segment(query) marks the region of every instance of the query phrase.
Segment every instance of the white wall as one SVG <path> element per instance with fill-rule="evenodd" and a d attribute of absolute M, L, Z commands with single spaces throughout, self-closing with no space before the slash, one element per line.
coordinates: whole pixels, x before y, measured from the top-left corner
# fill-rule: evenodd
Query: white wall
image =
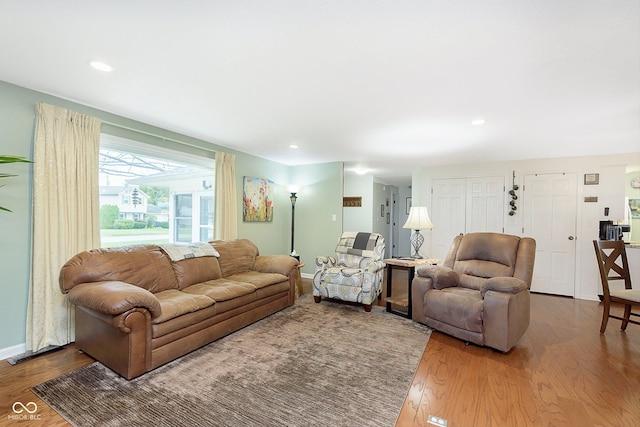
<path fill-rule="evenodd" d="M 599 221 L 603 219 L 619 220 L 623 218 L 626 181 L 625 171 L 628 164 L 637 164 L 640 160 L 640 153 L 628 153 L 626 154 L 563 158 L 541 159 L 475 164 L 465 164 L 441 166 L 426 166 L 413 173 L 413 186 L 412 197 L 424 204 L 431 210 L 431 191 L 433 179 L 490 176 L 504 176 L 507 187 L 511 186 L 513 170 L 516 175 L 516 183 L 522 188 L 523 175 L 537 173 L 553 173 L 572 172 L 577 173 L 580 178 L 577 197 L 577 224 L 576 284 L 575 297 L 595 300 L 601 289 L 592 241 L 598 238 Z M 507 216 L 508 211 L 505 204 L 504 216 L 505 233 L 517 235 L 521 235 L 522 231 L 521 209 L 515 216 Z M 587 173 L 599 173 L 600 185 L 582 185 L 582 176 Z M 585 196 L 598 196 L 598 203 L 584 203 Z M 431 236 L 426 232 L 424 247 L 431 248 Z M 604 207 L 609 207 L 609 218 L 604 218 Z"/>
<path fill-rule="evenodd" d="M 391 199 L 391 186 L 379 183 L 373 183 L 373 209 L 372 220 L 373 226 L 371 230 L 373 232 L 381 234 L 385 240 L 385 258 L 391 257 L 392 251 L 391 226 L 391 212 L 392 208 Z M 389 221 L 387 224 L 387 213 L 389 216 Z"/>
<path fill-rule="evenodd" d="M 373 217 L 372 213 L 374 208 L 373 177 L 369 175 L 344 174 L 344 197 L 362 197 L 362 207 L 343 207 L 343 231 L 368 231 L 373 230 Z"/>
<path fill-rule="evenodd" d="M 640 161 L 637 168 L 636 167 L 633 172 L 628 172 L 626 176 L 625 195 L 630 199 L 640 199 L 640 188 L 635 188 L 631 187 L 631 181 L 635 178 L 640 176 Z M 634 218 L 630 218 L 630 222 L 632 226 L 632 232 L 629 239 L 631 241 L 640 243 L 640 218 Z"/>
<path fill-rule="evenodd" d="M 396 229 L 399 234 L 397 252 L 399 257 L 407 257 L 411 255 L 412 249 L 410 242 L 410 236 L 413 231 L 409 229 L 402 228 L 408 218 L 406 207 L 407 199 L 412 197 L 412 186 L 400 186 L 399 191 L 398 209 L 399 209 L 398 221 Z M 416 201 L 412 199 L 412 203 L 416 203 Z"/>

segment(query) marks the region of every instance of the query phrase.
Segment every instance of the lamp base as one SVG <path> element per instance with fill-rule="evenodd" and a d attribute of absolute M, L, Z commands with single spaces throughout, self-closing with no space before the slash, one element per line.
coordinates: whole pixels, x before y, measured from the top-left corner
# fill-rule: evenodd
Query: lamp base
<path fill-rule="evenodd" d="M 420 259 L 424 258 L 419 253 L 420 248 L 424 242 L 424 238 L 420 233 L 418 229 L 415 230 L 415 234 L 411 235 L 410 240 L 412 247 L 413 245 L 414 252 L 411 257 L 415 259 Z"/>

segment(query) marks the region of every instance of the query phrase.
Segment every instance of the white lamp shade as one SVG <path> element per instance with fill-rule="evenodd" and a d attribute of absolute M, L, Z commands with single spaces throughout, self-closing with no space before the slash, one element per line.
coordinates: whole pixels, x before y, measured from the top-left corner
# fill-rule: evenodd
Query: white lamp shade
<path fill-rule="evenodd" d="M 287 186 L 287 190 L 291 193 L 297 193 L 300 191 L 301 187 L 300 185 L 296 184 L 290 184 Z"/>
<path fill-rule="evenodd" d="M 410 209 L 409 216 L 403 227 L 404 228 L 420 230 L 421 229 L 431 229 L 435 227 L 430 220 L 427 209 L 426 207 L 411 207 Z"/>

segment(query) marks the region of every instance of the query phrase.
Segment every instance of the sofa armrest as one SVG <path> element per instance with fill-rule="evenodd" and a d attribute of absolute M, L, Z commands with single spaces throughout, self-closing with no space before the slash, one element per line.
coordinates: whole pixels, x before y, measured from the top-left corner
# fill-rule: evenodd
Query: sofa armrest
<path fill-rule="evenodd" d="M 261 255 L 256 257 L 253 269 L 256 271 L 264 273 L 278 273 L 289 277 L 297 267 L 298 263 L 298 260 L 288 255 Z"/>
<path fill-rule="evenodd" d="M 442 289 L 450 287 L 457 287 L 459 278 L 458 273 L 457 273 L 448 267 L 428 265 L 417 268 L 416 271 L 418 276 L 432 279 L 434 289 Z"/>
<path fill-rule="evenodd" d="M 513 277 L 494 277 L 488 279 L 481 287 L 480 291 L 483 299 L 487 291 L 494 291 L 498 292 L 505 293 L 515 294 L 527 289 L 527 284 L 523 280 Z"/>
<path fill-rule="evenodd" d="M 70 302 L 76 305 L 88 308 L 97 312 L 112 315 L 118 315 L 126 312 L 134 308 L 145 308 L 149 310 L 152 319 L 158 317 L 161 313 L 161 309 L 159 301 L 152 293 L 145 289 L 128 283 L 117 281 L 104 281 L 100 282 L 95 282 L 79 284 L 73 287 L 68 294 Z"/>

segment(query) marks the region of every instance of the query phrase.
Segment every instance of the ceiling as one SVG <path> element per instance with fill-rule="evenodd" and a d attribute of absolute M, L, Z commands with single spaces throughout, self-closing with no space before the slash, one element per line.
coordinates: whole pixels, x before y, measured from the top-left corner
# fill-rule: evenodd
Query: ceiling
<path fill-rule="evenodd" d="M 201 1 L 3 0 L 0 6 L 0 79 L 288 165 L 344 161 L 347 171 L 360 166 L 389 184 L 405 180 L 419 166 L 640 151 L 640 2 L 636 0 L 273 0 Z M 91 59 L 108 63 L 116 70 L 107 74 L 88 67 Z M 471 125 L 472 120 L 485 119 L 484 125 Z"/>

